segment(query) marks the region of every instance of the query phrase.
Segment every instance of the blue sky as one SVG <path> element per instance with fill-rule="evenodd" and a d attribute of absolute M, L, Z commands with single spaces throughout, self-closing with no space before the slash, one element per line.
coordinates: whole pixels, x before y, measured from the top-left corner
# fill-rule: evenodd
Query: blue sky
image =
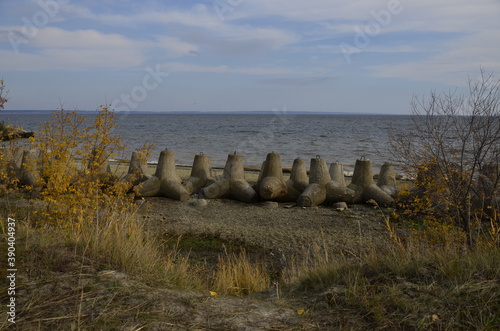
<path fill-rule="evenodd" d="M 118 110 L 181 111 L 239 111 L 262 110 L 334 112 L 393 113 L 408 114 L 410 97 L 435 91 L 464 90 L 468 78 L 476 79 L 481 67 L 500 76 L 500 2 L 496 0 L 362 0 L 354 1 L 320 0 L 297 1 L 293 0 L 138 1 L 120 0 L 0 0 L 0 72 L 11 94 L 5 109 L 18 110 L 56 109 L 61 106 L 67 109 L 91 110 L 106 102 Z"/>

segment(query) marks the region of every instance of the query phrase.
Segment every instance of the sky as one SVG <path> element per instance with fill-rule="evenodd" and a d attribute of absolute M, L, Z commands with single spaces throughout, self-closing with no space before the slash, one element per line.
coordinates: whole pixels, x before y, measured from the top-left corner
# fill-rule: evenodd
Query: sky
<path fill-rule="evenodd" d="M 467 81 L 478 77 L 481 69 L 500 76 L 500 0 L 363 0 L 351 1 L 329 0 L 201 0 L 197 1 L 65 0 L 0 0 L 0 75 L 10 93 L 5 109 L 12 110 L 96 109 L 103 104 L 119 111 L 284 111 L 409 114 L 412 96 L 424 96 L 433 91 L 466 91 Z"/>

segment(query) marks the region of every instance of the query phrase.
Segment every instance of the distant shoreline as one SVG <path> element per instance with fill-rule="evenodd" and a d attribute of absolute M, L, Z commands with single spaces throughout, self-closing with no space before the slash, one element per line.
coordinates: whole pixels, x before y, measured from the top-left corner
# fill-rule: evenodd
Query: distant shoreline
<path fill-rule="evenodd" d="M 125 111 L 116 111 L 115 114 L 119 115 L 123 114 L 156 115 L 271 115 L 282 116 L 305 115 L 337 115 L 360 116 L 412 116 L 409 114 L 398 114 L 355 112 L 329 112 L 307 111 L 288 111 L 284 112 L 278 111 L 277 112 L 271 111 Z M 0 114 L 11 115 L 31 115 L 35 114 L 44 115 L 49 115 L 56 110 L 2 110 Z M 98 110 L 77 110 L 78 113 L 85 114 L 91 114 L 98 113 Z"/>

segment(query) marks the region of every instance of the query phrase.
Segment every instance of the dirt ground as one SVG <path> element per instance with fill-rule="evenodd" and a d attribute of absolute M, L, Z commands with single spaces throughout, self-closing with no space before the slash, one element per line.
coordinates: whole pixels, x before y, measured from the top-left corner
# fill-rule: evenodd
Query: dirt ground
<path fill-rule="evenodd" d="M 165 198 L 156 197 L 145 199 L 139 210 L 153 231 L 168 236 L 182 236 L 215 237 L 228 242 L 238 243 L 243 246 L 271 252 L 279 252 L 290 254 L 302 252 L 315 244 L 328 247 L 331 251 L 339 253 L 356 254 L 362 249 L 371 247 L 378 242 L 385 240 L 388 235 L 385 225 L 384 210 L 368 205 L 351 205 L 347 210 L 338 211 L 327 204 L 310 208 L 301 208 L 292 203 L 263 202 L 255 204 L 248 204 L 228 199 L 198 200 L 194 199 L 189 202 L 181 202 Z M 246 170 L 245 177 L 252 184 L 257 180 L 258 172 Z M 183 180 L 189 178 L 190 168 L 178 168 L 178 173 Z M 212 171 L 214 176 L 221 176 L 222 169 Z"/>
<path fill-rule="evenodd" d="M 140 213 L 152 230 L 166 236 L 194 236 L 202 238 L 217 238 L 223 241 L 235 243 L 261 251 L 266 251 L 272 253 L 297 254 L 308 250 L 315 244 L 329 248 L 332 252 L 357 255 L 360 249 L 372 247 L 374 243 L 381 242 L 387 239 L 388 234 L 385 226 L 384 211 L 367 205 L 354 205 L 343 211 L 338 211 L 328 205 L 309 208 L 302 208 L 290 203 L 263 202 L 256 204 L 248 204 L 228 199 L 202 200 L 201 204 L 196 200 L 184 203 L 165 198 L 147 198 L 140 208 Z"/>

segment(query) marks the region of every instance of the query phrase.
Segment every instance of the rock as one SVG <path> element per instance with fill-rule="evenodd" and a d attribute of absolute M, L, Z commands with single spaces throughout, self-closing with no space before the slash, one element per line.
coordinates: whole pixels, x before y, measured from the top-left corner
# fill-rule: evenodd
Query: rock
<path fill-rule="evenodd" d="M 262 207 L 270 209 L 275 209 L 279 207 L 279 206 L 278 202 L 271 201 L 267 201 L 263 203 L 262 202 Z"/>
<path fill-rule="evenodd" d="M 332 206 L 335 210 L 339 211 L 343 211 L 348 209 L 347 203 L 345 202 L 337 202 L 332 205 Z"/>
<path fill-rule="evenodd" d="M 208 204 L 208 200 L 204 199 L 196 199 L 189 202 L 189 205 L 195 207 L 206 207 Z"/>

